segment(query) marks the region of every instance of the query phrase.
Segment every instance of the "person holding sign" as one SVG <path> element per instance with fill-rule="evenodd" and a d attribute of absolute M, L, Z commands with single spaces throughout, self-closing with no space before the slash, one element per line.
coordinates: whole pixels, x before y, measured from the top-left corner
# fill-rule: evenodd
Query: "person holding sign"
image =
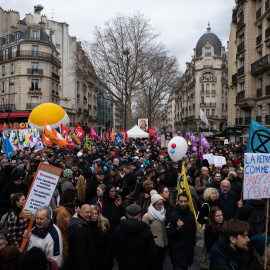
<path fill-rule="evenodd" d="M 57 262 L 59 267 L 63 266 L 62 265 L 62 260 L 63 244 L 60 230 L 57 226 L 53 224 L 53 220 L 51 218 L 51 211 L 48 206 L 43 206 L 37 210 L 36 215 L 36 224 L 33 228 L 30 237 L 28 235 L 26 230 L 23 237 L 29 237 L 27 251 L 34 247 L 38 247 L 44 251 L 47 257 L 51 258 Z"/>

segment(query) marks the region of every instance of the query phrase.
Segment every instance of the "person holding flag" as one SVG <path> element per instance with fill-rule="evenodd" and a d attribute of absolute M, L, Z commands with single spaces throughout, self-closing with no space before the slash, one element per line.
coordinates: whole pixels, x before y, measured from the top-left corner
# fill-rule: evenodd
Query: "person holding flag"
<path fill-rule="evenodd" d="M 167 235 L 169 242 L 169 246 L 171 259 L 174 269 L 187 269 L 192 265 L 193 261 L 194 252 L 194 248 L 196 244 L 196 233 L 200 227 L 198 223 L 197 223 L 195 211 L 193 205 L 186 175 L 184 163 L 182 163 L 181 173 L 178 178 L 178 182 L 177 187 L 178 191 L 177 200 L 177 205 L 176 205 L 173 213 L 169 217 L 168 222 L 166 227 L 167 231 Z"/>

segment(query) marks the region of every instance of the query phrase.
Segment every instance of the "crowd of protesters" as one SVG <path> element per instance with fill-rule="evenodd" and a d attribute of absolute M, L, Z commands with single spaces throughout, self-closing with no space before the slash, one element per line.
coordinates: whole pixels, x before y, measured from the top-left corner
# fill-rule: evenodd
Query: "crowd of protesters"
<path fill-rule="evenodd" d="M 45 148 L 36 153 L 29 150 L 14 152 L 12 158 L 8 160 L 6 152 L 0 155 L 0 211 L 1 222 L 6 219 L 5 225 L 0 228 L 0 269 L 47 269 L 110 270 L 117 264 L 119 270 L 134 269 L 163 269 L 167 250 L 174 270 L 188 269 L 193 263 L 196 240 L 196 218 L 204 234 L 204 250 L 200 269 L 236 269 L 263 269 L 264 257 L 264 242 L 266 202 L 262 200 L 242 201 L 242 194 L 245 144 L 233 143 L 225 145 L 220 141 L 212 141 L 210 149 L 205 149 L 205 153 L 211 153 L 226 157 L 226 164 L 217 168 L 206 160 L 200 160 L 197 154 L 190 150 L 179 162 L 172 162 L 165 148 L 161 148 L 159 144 L 143 140 L 124 142 L 122 146 L 114 145 L 112 141 L 102 140 L 92 140 L 90 149 L 75 146 L 75 149 L 62 149 Z M 19 216 L 38 168 L 40 161 L 63 169 L 61 176 L 49 207 L 42 207 L 37 210 L 34 225 L 29 235 L 26 230 L 30 221 Z M 184 191 L 177 195 L 177 181 L 183 162 L 192 198 Z M 28 238 L 25 250 L 19 250 L 24 238 Z M 189 207 L 189 200 L 192 200 L 196 213 L 196 217 Z M 270 269 L 270 245 L 268 253 L 268 269 Z"/>

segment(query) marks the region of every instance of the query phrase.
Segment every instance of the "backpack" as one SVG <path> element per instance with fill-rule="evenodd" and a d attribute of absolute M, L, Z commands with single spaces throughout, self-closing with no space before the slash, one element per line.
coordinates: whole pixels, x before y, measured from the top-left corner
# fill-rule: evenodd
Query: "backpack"
<path fill-rule="evenodd" d="M 0 222 L 0 234 L 4 235 L 5 236 L 7 235 L 8 229 L 8 217 L 11 212 L 14 212 L 11 210 L 9 211 L 2 216 Z"/>

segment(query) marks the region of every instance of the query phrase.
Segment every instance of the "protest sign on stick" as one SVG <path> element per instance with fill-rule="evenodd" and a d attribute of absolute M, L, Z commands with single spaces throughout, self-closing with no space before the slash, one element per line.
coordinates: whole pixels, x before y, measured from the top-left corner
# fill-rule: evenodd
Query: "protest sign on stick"
<path fill-rule="evenodd" d="M 26 199 L 21 211 L 20 216 L 24 218 L 31 219 L 27 231 L 29 236 L 34 220 L 36 212 L 40 207 L 45 206 L 49 206 L 53 195 L 55 191 L 56 187 L 62 171 L 62 169 L 44 163 L 40 163 Z M 24 238 L 23 242 L 20 249 L 23 250 L 27 241 L 27 238 Z"/>
<path fill-rule="evenodd" d="M 270 154 L 262 153 L 261 154 L 255 153 L 245 153 L 244 171 L 243 194 L 243 199 L 260 199 L 267 198 L 266 224 L 265 228 L 266 228 L 265 232 L 269 232 L 268 231 L 269 206 L 270 190 L 270 173 L 269 175 L 270 167 Z M 264 269 L 266 270 L 267 260 L 267 233 L 265 235 L 265 254 Z"/>

